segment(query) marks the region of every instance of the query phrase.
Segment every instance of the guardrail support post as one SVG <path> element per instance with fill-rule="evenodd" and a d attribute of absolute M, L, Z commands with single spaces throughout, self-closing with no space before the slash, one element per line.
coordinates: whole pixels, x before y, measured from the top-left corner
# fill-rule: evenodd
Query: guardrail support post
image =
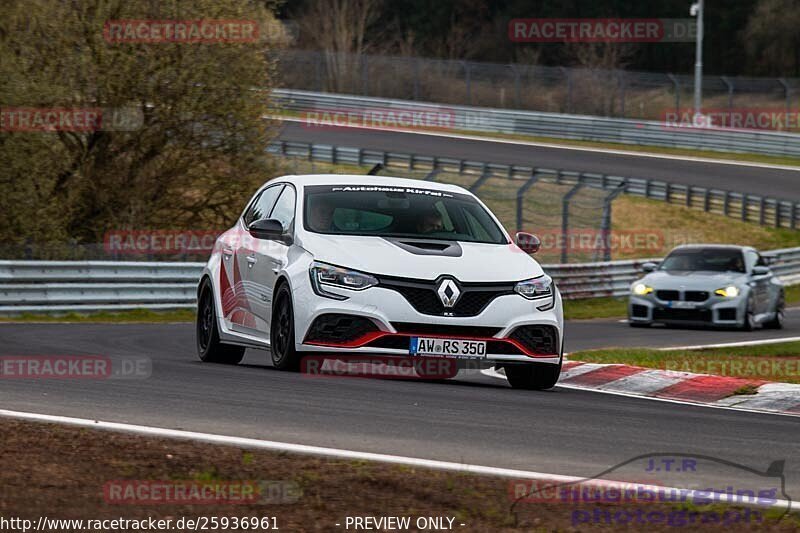
<path fill-rule="evenodd" d="M 484 182 L 492 176 L 492 172 L 491 171 L 486 164 L 484 164 L 482 173 L 480 177 L 470 186 L 468 190 L 474 194 Z"/>
<path fill-rule="evenodd" d="M 678 80 L 675 76 L 671 74 L 667 74 L 667 76 L 673 83 L 675 91 L 675 110 L 676 114 L 680 114 L 680 92 L 681 88 L 680 84 Z"/>
<path fill-rule="evenodd" d="M 538 178 L 535 173 L 535 169 L 532 169 L 530 178 L 517 190 L 516 199 L 516 223 L 517 231 L 523 231 L 524 217 L 523 207 L 524 205 L 524 196 L 529 189 L 535 184 Z"/>
<path fill-rule="evenodd" d="M 569 205 L 572 198 L 585 184 L 579 182 L 566 193 L 562 200 L 562 238 L 561 261 L 562 264 L 567 263 L 568 257 L 569 240 L 568 236 L 569 226 Z"/>
<path fill-rule="evenodd" d="M 742 194 L 741 207 L 741 220 L 746 222 L 747 220 L 748 195 L 746 194 Z"/>
<path fill-rule="evenodd" d="M 435 181 L 436 177 L 442 170 L 438 168 L 435 168 L 429 172 L 424 178 L 425 181 Z"/>
<path fill-rule="evenodd" d="M 380 163 L 376 163 L 367 173 L 367 175 L 376 175 L 385 167 Z"/>

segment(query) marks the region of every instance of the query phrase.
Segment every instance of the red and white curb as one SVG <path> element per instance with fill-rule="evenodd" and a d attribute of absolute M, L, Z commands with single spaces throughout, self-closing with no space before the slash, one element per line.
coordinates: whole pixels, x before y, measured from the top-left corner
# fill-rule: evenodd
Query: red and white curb
<path fill-rule="evenodd" d="M 779 383 L 749 378 L 732 377 L 655 369 L 619 364 L 599 364 L 565 360 L 557 387 L 586 390 L 689 404 L 800 416 L 800 384 Z M 488 376 L 505 379 L 504 373 L 491 370 L 483 372 Z M 755 394 L 736 394 L 746 386 L 755 387 Z"/>

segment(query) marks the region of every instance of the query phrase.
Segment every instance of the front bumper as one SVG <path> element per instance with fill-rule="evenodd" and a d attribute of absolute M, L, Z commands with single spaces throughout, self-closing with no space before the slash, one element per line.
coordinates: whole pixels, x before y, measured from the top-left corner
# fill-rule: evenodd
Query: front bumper
<path fill-rule="evenodd" d="M 707 300 L 700 302 L 670 301 L 660 299 L 652 294 L 645 296 L 630 295 L 628 310 L 628 320 L 632 323 L 641 324 L 662 323 L 666 324 L 719 327 L 738 327 L 742 325 L 745 319 L 747 304 L 747 298 L 743 295 L 733 298 L 728 298 L 717 296 L 712 293 Z"/>
<path fill-rule="evenodd" d="M 490 366 L 496 363 L 511 362 L 535 362 L 559 364 L 563 349 L 563 315 L 560 295 L 556 294 L 553 308 L 546 311 L 537 310 L 547 302 L 543 300 L 528 300 L 518 294 L 507 294 L 496 297 L 475 316 L 449 317 L 421 313 L 399 292 L 378 286 L 361 291 L 335 290 L 339 294 L 346 295 L 349 299 L 340 301 L 320 296 L 313 292 L 310 283 L 295 288 L 296 350 L 300 352 L 401 356 L 409 357 L 410 337 L 425 337 L 482 340 L 487 342 L 487 353 L 485 357 L 467 359 L 473 363 L 484 363 Z M 319 335 L 318 324 L 329 315 L 347 315 L 367 320 L 372 327 L 362 323 L 354 325 L 358 334 L 331 339 Z M 551 332 L 552 337 L 537 350 L 537 339 L 525 338 L 522 334 L 538 330 Z"/>

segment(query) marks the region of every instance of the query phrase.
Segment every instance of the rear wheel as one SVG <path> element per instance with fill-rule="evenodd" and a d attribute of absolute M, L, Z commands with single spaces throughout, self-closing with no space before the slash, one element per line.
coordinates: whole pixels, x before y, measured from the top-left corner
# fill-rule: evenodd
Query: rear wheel
<path fill-rule="evenodd" d="M 295 349 L 295 336 L 293 306 L 291 292 L 287 284 L 282 284 L 277 291 L 274 303 L 271 324 L 270 344 L 272 361 L 275 368 L 282 370 L 297 371 L 300 366 L 300 358 Z"/>
<path fill-rule="evenodd" d="M 198 309 L 196 327 L 196 336 L 198 355 L 201 361 L 206 362 L 226 364 L 237 364 L 244 358 L 245 347 L 220 343 L 219 333 L 212 288 L 210 282 L 206 279 L 203 283 L 198 301 Z"/>
<path fill-rule="evenodd" d="M 532 363 L 517 365 L 507 365 L 504 370 L 508 381 L 512 388 L 530 390 L 544 390 L 549 389 L 555 386 L 559 378 L 561 369 L 561 361 L 558 365 L 542 363 Z"/>

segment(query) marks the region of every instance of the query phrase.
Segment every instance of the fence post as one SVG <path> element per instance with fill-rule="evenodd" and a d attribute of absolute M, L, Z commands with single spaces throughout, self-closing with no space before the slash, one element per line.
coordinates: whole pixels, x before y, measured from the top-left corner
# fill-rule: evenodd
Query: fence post
<path fill-rule="evenodd" d="M 679 82 L 677 78 L 672 74 L 667 74 L 667 77 L 673 82 L 675 91 L 675 110 L 676 114 L 680 114 L 680 93 L 681 87 Z"/>
<path fill-rule="evenodd" d="M 791 87 L 784 78 L 779 78 L 777 81 L 783 86 L 785 94 L 785 108 L 787 116 L 787 127 L 788 125 L 788 117 L 791 112 Z"/>
<path fill-rule="evenodd" d="M 524 196 L 529 189 L 535 184 L 538 179 L 535 173 L 535 169 L 532 169 L 530 178 L 517 190 L 516 199 L 516 223 L 517 231 L 523 231 L 524 217 L 523 207 L 524 205 Z"/>
<path fill-rule="evenodd" d="M 562 238 L 561 261 L 562 264 L 567 263 L 568 259 L 569 237 L 568 239 L 569 223 L 569 205 L 572 198 L 583 186 L 585 184 L 579 182 L 566 193 L 562 200 Z"/>
<path fill-rule="evenodd" d="M 601 234 L 603 246 L 603 261 L 611 261 L 611 247 L 609 239 L 611 228 L 612 203 L 618 196 L 626 190 L 627 186 L 627 181 L 625 181 L 613 191 L 605 197 L 601 221 Z"/>
<path fill-rule="evenodd" d="M 419 65 L 420 61 L 418 57 L 414 57 L 412 60 L 413 62 L 414 84 L 414 100 L 419 100 L 420 84 L 420 72 Z"/>
<path fill-rule="evenodd" d="M 571 114 L 572 110 L 572 79 L 571 70 L 564 67 L 560 67 L 560 69 L 564 75 L 566 79 L 567 90 L 566 93 L 566 112 Z"/>
<path fill-rule="evenodd" d="M 467 100 L 467 105 L 472 105 L 471 94 L 471 87 L 470 66 L 467 61 L 462 61 L 463 69 L 464 67 L 465 84 Z"/>
<path fill-rule="evenodd" d="M 726 76 L 720 76 L 721 79 L 728 89 L 728 109 L 731 110 L 733 109 L 733 105 L 734 85 L 732 81 Z"/>
<path fill-rule="evenodd" d="M 368 90 L 369 77 L 368 72 L 368 57 L 366 54 L 362 54 L 360 64 L 361 69 L 362 85 L 362 95 L 367 96 L 369 91 Z"/>

